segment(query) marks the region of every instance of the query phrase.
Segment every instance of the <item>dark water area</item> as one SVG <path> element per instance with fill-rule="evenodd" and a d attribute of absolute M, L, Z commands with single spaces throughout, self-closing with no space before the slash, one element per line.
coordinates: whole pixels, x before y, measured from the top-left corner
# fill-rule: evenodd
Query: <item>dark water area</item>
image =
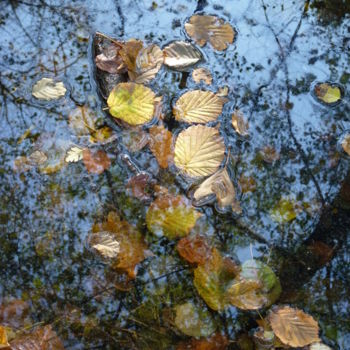
<path fill-rule="evenodd" d="M 185 349 L 192 340 L 175 325 L 176 306 L 191 302 L 206 312 L 214 330 L 227 338 L 227 349 L 263 349 L 254 344 L 252 335 L 258 326 L 256 320 L 267 315 L 269 308 L 248 312 L 230 305 L 221 311 L 211 310 L 199 295 L 193 283 L 193 267 L 179 256 L 176 247 L 178 239 L 153 236 L 145 222 L 150 203 L 133 197 L 126 189 L 127 180 L 141 172 L 146 172 L 159 184 L 173 193 L 189 196 L 191 188 L 199 183 L 182 177 L 174 166 L 162 170 L 149 148 L 131 153 L 123 142 L 123 128 L 117 125 L 104 109 L 107 105 L 101 96 L 101 83 L 93 61 L 94 35 L 97 31 L 121 40 L 136 38 L 147 44 L 154 43 L 161 48 L 175 40 L 186 40 L 195 44 L 184 30 L 184 23 L 195 13 L 215 15 L 230 23 L 236 30 L 235 42 L 223 51 L 216 51 L 208 44 L 200 49 L 204 60 L 198 65 L 209 69 L 214 79 L 211 87 L 195 83 L 190 75 L 163 67 L 149 85 L 163 100 L 163 109 L 169 128 L 176 135 L 185 127 L 173 121 L 171 109 L 181 93 L 198 88 L 213 90 L 228 86 L 227 102 L 219 119 L 219 128 L 227 147 L 225 163 L 236 190 L 242 213 L 238 214 L 230 210 L 221 211 L 213 202 L 196 208 L 202 215 L 190 233 L 204 235 L 221 254 L 241 264 L 252 258 L 267 264 L 281 280 L 282 294 L 275 304 L 300 308 L 318 321 L 321 341 L 334 350 L 350 350 L 350 156 L 341 148 L 341 140 L 350 130 L 350 1 L 203 0 L 133 0 L 78 1 L 58 0 L 1 0 L 0 5 L 0 323 L 21 334 L 38 326 L 51 325 L 67 349 Z M 151 253 L 137 265 L 137 277 L 126 284 L 124 275 L 114 270 L 90 248 L 89 240 L 94 224 L 103 222 L 111 211 L 117 212 L 122 219 L 135 226 L 144 239 Z M 89 108 L 101 127 L 107 125 L 113 129 L 116 140 L 107 144 L 91 143 L 88 136 L 78 136 L 69 123 L 69 116 L 79 108 Z M 82 162 L 65 163 L 66 152 L 74 145 L 104 150 L 112 165 L 101 174 L 90 174 Z M 41 101 L 32 96 L 32 86 L 44 77 L 62 81 L 67 89 L 65 96 L 54 101 Z M 331 106 L 319 102 L 312 91 L 318 82 L 332 82 L 341 87 L 343 94 L 341 102 Z M 23 170 L 16 168 L 16 160 L 39 150 L 46 153 L 47 159 L 42 166 Z M 250 137 L 242 137 L 231 127 L 231 115 L 237 107 L 250 123 Z M 16 306 L 26 304 L 26 317 L 15 323 L 2 310 L 12 302 Z"/>

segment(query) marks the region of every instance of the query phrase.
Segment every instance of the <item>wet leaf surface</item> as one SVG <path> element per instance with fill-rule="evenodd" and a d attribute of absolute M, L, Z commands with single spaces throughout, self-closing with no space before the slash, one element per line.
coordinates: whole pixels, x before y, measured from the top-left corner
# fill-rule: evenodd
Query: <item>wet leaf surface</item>
<path fill-rule="evenodd" d="M 337 85 L 333 84 L 324 83 L 320 83 L 315 86 L 314 91 L 318 99 L 327 104 L 332 104 L 336 103 L 340 101 L 342 97 L 342 92 L 340 88 Z"/>
<path fill-rule="evenodd" d="M 203 264 L 210 258 L 211 254 L 211 249 L 209 246 L 205 237 L 198 235 L 190 236 L 182 238 L 178 243 L 176 248 L 180 256 L 184 259 L 190 263 L 195 264 L 199 264 L 199 265 Z"/>
<path fill-rule="evenodd" d="M 89 173 L 98 174 L 102 174 L 105 170 L 109 168 L 111 164 L 111 162 L 107 154 L 102 150 L 96 150 L 84 149 L 82 152 L 82 158 L 85 166 Z"/>
<path fill-rule="evenodd" d="M 173 143 L 173 134 L 162 125 L 157 125 L 159 126 L 154 126 L 150 128 L 149 132 L 150 136 L 150 140 L 149 145 L 151 151 L 156 158 L 160 167 L 163 168 L 168 168 L 169 164 L 173 163 L 174 156 Z"/>
<path fill-rule="evenodd" d="M 53 79 L 49 78 L 43 78 L 37 82 L 33 87 L 32 92 L 33 96 L 38 99 L 47 101 L 59 99 L 65 95 L 67 90 L 66 89 L 63 83 L 64 82 L 55 82 Z"/>

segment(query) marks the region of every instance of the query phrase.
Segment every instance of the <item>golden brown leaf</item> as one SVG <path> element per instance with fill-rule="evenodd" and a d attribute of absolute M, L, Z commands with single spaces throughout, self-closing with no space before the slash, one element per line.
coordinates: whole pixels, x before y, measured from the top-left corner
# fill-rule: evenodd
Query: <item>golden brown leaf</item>
<path fill-rule="evenodd" d="M 194 91 L 189 91 L 182 95 L 177 101 L 173 109 L 173 112 L 176 120 L 185 122 L 190 123 L 207 123 L 211 121 L 215 121 L 221 113 L 224 104 L 228 101 L 224 98 L 216 96 L 217 95 L 210 91 L 192 90 Z"/>
<path fill-rule="evenodd" d="M 321 340 L 318 335 L 319 331 L 318 323 L 309 315 L 298 309 L 287 306 L 272 310 L 268 318 L 272 328 L 276 336 L 285 344 L 294 347 L 302 347 Z"/>
<path fill-rule="evenodd" d="M 248 136 L 249 134 L 249 124 L 245 119 L 243 114 L 240 110 L 236 109 L 232 115 L 232 125 L 237 133 L 241 135 L 242 136 Z"/>
<path fill-rule="evenodd" d="M 162 168 L 166 168 L 173 162 L 174 154 L 173 146 L 172 141 L 172 133 L 168 130 L 162 125 L 158 125 L 160 126 L 155 126 L 151 127 L 149 131 L 151 139 L 149 145 L 151 151 L 156 158 L 160 167 Z"/>
<path fill-rule="evenodd" d="M 178 237 L 182 237 L 188 234 L 195 225 L 197 220 L 202 215 L 194 209 L 187 198 L 183 196 L 173 196 L 165 193 L 163 196 L 157 198 L 149 207 L 146 217 L 147 226 L 150 231 L 157 236 L 165 236 L 171 239 Z"/>
<path fill-rule="evenodd" d="M 324 83 L 320 83 L 315 86 L 314 90 L 317 98 L 323 102 L 327 104 L 334 104 L 340 101 L 342 97 L 342 92 L 340 88 L 335 84 Z"/>
<path fill-rule="evenodd" d="M 128 183 L 127 183 L 126 187 L 131 190 L 131 194 L 136 198 L 140 199 L 142 201 L 146 201 L 150 199 L 151 199 L 150 195 L 147 190 L 150 185 L 151 185 L 152 181 L 150 177 L 147 173 L 142 172 L 138 174 L 129 179 Z"/>
<path fill-rule="evenodd" d="M 240 186 L 242 193 L 254 192 L 256 189 L 256 182 L 253 176 L 246 176 L 242 174 L 238 182 Z"/>
<path fill-rule="evenodd" d="M 260 154 L 265 162 L 270 163 L 272 163 L 271 164 L 280 159 L 280 155 L 278 151 L 273 147 L 269 145 L 267 145 L 260 150 Z"/>
<path fill-rule="evenodd" d="M 113 235 L 115 240 L 119 242 L 120 248 L 117 258 L 112 262 L 112 268 L 126 272 L 130 278 L 135 278 L 137 271 L 136 269 L 137 265 L 150 255 L 149 251 L 147 250 L 147 246 L 142 236 L 135 227 L 131 225 L 127 222 L 120 219 L 116 213 L 110 212 L 108 215 L 106 222 L 95 224 L 92 230 L 93 234 L 101 232 L 108 232 Z"/>
<path fill-rule="evenodd" d="M 121 57 L 129 72 L 130 71 L 135 71 L 136 67 L 136 60 L 139 53 L 143 46 L 143 45 L 142 41 L 134 39 L 130 39 L 130 40 L 122 44 L 122 48 L 119 50 L 119 54 Z"/>
<path fill-rule="evenodd" d="M 85 149 L 82 151 L 83 155 L 83 162 L 89 173 L 100 174 L 110 167 L 111 163 L 109 158 L 107 154 L 102 150 L 98 150 L 96 151 L 88 149 Z"/>
<path fill-rule="evenodd" d="M 343 139 L 341 143 L 343 149 L 350 157 L 350 134 L 346 134 Z"/>
<path fill-rule="evenodd" d="M 195 42 L 201 46 L 203 46 L 209 41 L 213 48 L 217 50 L 222 51 L 226 49 L 228 45 L 232 43 L 235 36 L 235 32 L 229 23 L 226 23 L 221 19 L 215 16 L 201 15 L 193 15 L 185 25 L 185 29 L 188 34 Z"/>
<path fill-rule="evenodd" d="M 107 100 L 110 114 L 114 117 L 122 120 L 131 125 L 140 125 L 151 121 L 154 115 L 156 101 L 154 92 L 149 88 L 139 84 L 131 83 L 120 83 L 113 88 Z"/>
<path fill-rule="evenodd" d="M 202 59 L 202 55 L 200 51 L 195 47 L 191 44 L 183 41 L 175 41 L 170 44 L 163 49 L 164 55 L 164 64 L 169 67 L 180 71 L 185 70 L 191 66 L 197 63 Z"/>
<path fill-rule="evenodd" d="M 224 158 L 225 150 L 225 144 L 217 129 L 200 125 L 188 127 L 178 135 L 175 145 L 175 156 L 174 160 L 175 164 L 183 173 L 192 177 L 199 177 L 211 175 L 218 169 Z"/>
<path fill-rule="evenodd" d="M 10 349 L 9 346 L 10 344 L 8 342 L 7 332 L 5 328 L 4 327 L 0 325 L 0 349 Z"/>
<path fill-rule="evenodd" d="M 202 81 L 207 85 L 211 85 L 212 83 L 212 78 L 213 80 L 211 73 L 208 69 L 204 68 L 198 68 L 193 70 L 192 75 L 193 80 L 197 83 L 199 83 Z"/>
<path fill-rule="evenodd" d="M 193 264 L 204 264 L 211 254 L 211 250 L 207 243 L 206 239 L 203 236 L 197 235 L 193 237 L 189 236 L 185 237 L 180 240 L 177 245 L 177 250 L 180 256 L 187 261 Z"/>

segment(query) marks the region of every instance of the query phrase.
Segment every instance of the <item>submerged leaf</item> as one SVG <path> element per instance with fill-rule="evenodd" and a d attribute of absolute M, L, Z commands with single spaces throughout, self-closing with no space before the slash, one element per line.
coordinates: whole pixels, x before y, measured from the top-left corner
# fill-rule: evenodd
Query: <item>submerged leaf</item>
<path fill-rule="evenodd" d="M 98 118 L 97 114 L 93 110 L 86 106 L 78 106 L 77 108 L 70 112 L 69 117 L 69 125 L 75 132 L 77 136 L 83 136 L 90 135 L 92 131 L 95 132 L 95 124 Z"/>
<path fill-rule="evenodd" d="M 208 337 L 214 332 L 216 328 L 210 314 L 207 310 L 197 307 L 188 301 L 187 303 L 180 305 L 175 306 L 176 311 L 175 324 L 180 331 L 185 334 L 189 336 L 196 337 Z"/>
<path fill-rule="evenodd" d="M 204 264 L 211 254 L 211 250 L 207 243 L 206 239 L 203 236 L 197 235 L 193 237 L 189 236 L 185 237 L 180 240 L 177 245 L 177 250 L 180 256 L 187 261 L 193 264 Z"/>
<path fill-rule="evenodd" d="M 160 126 L 155 126 L 151 127 L 149 131 L 150 135 L 150 139 L 149 146 L 151 151 L 156 158 L 160 167 L 163 168 L 167 168 L 173 161 L 174 156 L 174 152 L 172 142 L 172 133 L 168 130 L 162 125 L 158 125 Z"/>
<path fill-rule="evenodd" d="M 197 83 L 199 83 L 202 81 L 207 85 L 211 85 L 212 83 L 212 76 L 209 70 L 205 68 L 198 68 L 193 70 L 192 75 L 193 80 Z"/>
<path fill-rule="evenodd" d="M 286 306 L 284 307 L 280 307 L 275 310 L 272 310 L 268 318 L 270 322 L 272 329 L 277 337 L 285 344 L 294 347 L 302 347 L 321 340 L 318 335 L 319 331 L 318 323 L 309 315 L 300 310 Z"/>
<path fill-rule="evenodd" d="M 215 16 L 201 15 L 193 15 L 185 25 L 186 32 L 195 42 L 201 46 L 203 46 L 209 41 L 213 48 L 217 50 L 222 51 L 226 49 L 228 45 L 232 43 L 235 36 L 235 32 L 229 23 L 226 23 L 221 19 Z"/>
<path fill-rule="evenodd" d="M 176 120 L 185 122 L 190 123 L 207 123 L 211 121 L 215 121 L 221 113 L 224 105 L 227 101 L 225 98 L 219 97 L 210 91 L 192 90 L 194 91 L 189 91 L 181 96 L 177 101 L 173 109 L 173 112 Z"/>
<path fill-rule="evenodd" d="M 341 90 L 336 84 L 320 83 L 315 86 L 314 90 L 316 95 L 318 99 L 327 104 L 332 104 L 336 103 L 340 101 L 342 97 L 342 93 Z"/>
<path fill-rule="evenodd" d="M 49 78 L 43 78 L 37 82 L 33 87 L 32 92 L 32 94 L 35 98 L 48 101 L 58 99 L 64 96 L 66 92 L 66 89 L 63 83 L 64 82 L 55 82 L 53 79 Z"/>
<path fill-rule="evenodd" d="M 120 252 L 120 244 L 112 233 L 105 231 L 95 232 L 92 236 L 91 234 L 90 240 L 89 242 L 93 249 L 94 249 L 100 254 L 104 257 L 109 258 L 115 258 L 117 257 L 119 252 Z"/>
<path fill-rule="evenodd" d="M 238 182 L 241 189 L 242 193 L 254 192 L 255 191 L 257 186 L 254 177 L 250 176 L 246 176 L 243 174 L 242 174 Z"/>
<path fill-rule="evenodd" d="M 151 121 L 154 115 L 155 105 L 155 94 L 151 89 L 142 85 L 133 83 L 120 83 L 112 90 L 107 100 L 107 103 L 109 107 L 109 111 L 112 116 L 125 122 L 131 125 L 140 125 Z"/>
<path fill-rule="evenodd" d="M 175 145 L 175 156 L 174 160 L 175 164 L 183 173 L 192 177 L 198 177 L 211 175 L 218 169 L 224 158 L 225 150 L 225 144 L 217 129 L 200 125 L 188 127 L 178 135 Z"/>
<path fill-rule="evenodd" d="M 215 334 L 208 338 L 197 339 L 193 338 L 189 340 L 189 341 L 185 343 L 181 343 L 177 346 L 176 350 L 224 350 L 228 348 L 229 342 L 227 338 L 219 333 L 215 333 Z"/>
<path fill-rule="evenodd" d="M 196 47 L 189 43 L 182 41 L 175 41 L 170 44 L 163 49 L 164 55 L 164 64 L 169 67 L 180 71 L 185 70 L 191 66 L 195 65 L 197 63 L 202 59 L 202 55 L 200 51 Z"/>
<path fill-rule="evenodd" d="M 87 169 L 89 173 L 100 174 L 110 167 L 111 163 L 109 158 L 107 154 L 102 150 L 96 150 L 98 151 L 87 149 L 83 149 L 82 153 L 83 159 L 84 164 Z"/>
<path fill-rule="evenodd" d="M 113 236 L 113 240 L 119 242 L 119 251 L 116 259 L 113 259 L 112 268 L 126 272 L 130 278 L 136 278 L 136 266 L 151 254 L 147 251 L 147 246 L 142 236 L 135 227 L 130 225 L 128 222 L 121 220 L 117 214 L 111 211 L 108 215 L 106 222 L 95 224 L 92 230 L 94 235 L 101 232 L 107 232 Z"/>
<path fill-rule="evenodd" d="M 78 147 L 72 147 L 72 148 L 68 150 L 65 160 L 65 161 L 69 163 L 72 162 L 77 162 L 83 159 L 83 149 Z"/>
<path fill-rule="evenodd" d="M 278 160 L 280 159 L 280 155 L 278 151 L 272 146 L 270 145 L 266 145 L 268 146 L 263 147 L 259 152 L 265 162 L 272 164 Z"/>
<path fill-rule="evenodd" d="M 242 136 L 248 136 L 249 134 L 249 124 L 245 119 L 243 113 L 239 110 L 235 110 L 235 111 L 232 115 L 232 125 L 237 133 L 241 135 Z"/>
<path fill-rule="evenodd" d="M 122 141 L 123 143 L 130 152 L 136 152 L 141 150 L 142 149 L 149 143 L 150 139 L 149 135 L 145 131 L 140 128 L 132 128 L 134 129 L 129 129 L 123 130 L 122 135 Z"/>
<path fill-rule="evenodd" d="M 274 303 L 278 298 L 281 292 L 280 282 L 272 270 L 267 265 L 255 260 L 248 260 L 242 265 L 240 273 L 234 278 L 232 285 L 227 289 L 228 298 L 231 304 L 239 308 L 246 310 L 253 310 L 268 306 Z"/>
<path fill-rule="evenodd" d="M 147 213 L 146 218 L 147 227 L 152 233 L 158 236 L 165 236 L 170 239 L 187 235 L 195 225 L 197 220 L 202 215 L 194 209 L 187 198 L 183 196 L 172 196 L 168 194 L 163 195 L 158 197 L 150 206 Z"/>
<path fill-rule="evenodd" d="M 295 201 L 292 200 L 287 198 L 281 198 L 279 202 L 274 206 L 270 213 L 271 218 L 275 221 L 279 223 L 285 223 L 294 220 L 297 216 L 300 210 L 300 208 Z"/>

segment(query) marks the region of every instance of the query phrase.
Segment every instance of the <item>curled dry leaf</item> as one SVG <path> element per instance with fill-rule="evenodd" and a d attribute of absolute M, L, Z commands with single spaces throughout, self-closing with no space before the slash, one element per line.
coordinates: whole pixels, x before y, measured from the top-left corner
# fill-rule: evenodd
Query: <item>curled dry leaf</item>
<path fill-rule="evenodd" d="M 142 172 L 138 174 L 129 179 L 128 183 L 127 183 L 126 187 L 131 190 L 131 194 L 136 198 L 140 199 L 142 201 L 146 201 L 151 199 L 150 192 L 148 189 L 153 182 L 151 178 L 147 173 L 143 172 Z"/>
<path fill-rule="evenodd" d="M 238 209 L 239 207 L 239 203 L 237 203 L 236 198 L 235 190 L 226 168 L 220 170 L 204 181 L 193 194 L 193 197 L 195 201 L 195 205 L 199 203 L 203 199 L 213 194 L 215 194 L 220 209 L 224 209 L 226 207 L 230 205 L 234 211 L 242 211 Z"/>
<path fill-rule="evenodd" d="M 140 50 L 136 58 L 135 71 L 129 71 L 128 73 L 131 80 L 137 83 L 147 83 L 151 81 L 156 75 L 160 69 L 163 63 L 164 59 L 163 52 L 157 45 L 153 44 L 149 46 Z"/>
<path fill-rule="evenodd" d="M 154 92 L 149 88 L 139 84 L 131 83 L 120 83 L 113 88 L 107 100 L 109 111 L 112 116 L 125 122 L 131 125 L 141 125 L 150 122 L 154 115 L 155 105 L 156 101 Z"/>
<path fill-rule="evenodd" d="M 72 148 L 68 150 L 65 160 L 65 161 L 69 163 L 72 162 L 77 162 L 83 159 L 83 149 L 79 147 L 72 147 Z"/>
<path fill-rule="evenodd" d="M 102 53 L 96 56 L 95 61 L 96 65 L 99 69 L 107 72 L 113 74 L 117 74 L 125 72 L 127 68 L 122 58 L 119 54 L 119 52 L 122 47 L 122 42 L 118 46 L 117 42 L 113 43 L 104 49 Z"/>
<path fill-rule="evenodd" d="M 202 81 L 207 85 L 211 85 L 212 83 L 212 78 L 213 80 L 211 73 L 208 69 L 204 68 L 198 68 L 193 70 L 192 75 L 193 80 L 197 83 L 199 83 Z"/>
<path fill-rule="evenodd" d="M 141 150 L 142 149 L 149 143 L 150 139 L 149 135 L 145 131 L 140 128 L 133 128 L 131 129 L 127 129 L 122 131 L 122 142 L 130 152 L 136 152 Z"/>
<path fill-rule="evenodd" d="M 204 264 L 211 255 L 211 250 L 207 243 L 206 239 L 202 235 L 198 235 L 190 237 L 192 236 L 185 237 L 180 240 L 177 245 L 177 250 L 180 256 L 184 259 L 190 263 L 195 264 Z"/>
<path fill-rule="evenodd" d="M 83 149 L 82 154 L 84 164 L 87 169 L 89 173 L 100 174 L 110 167 L 111 163 L 109 158 L 107 154 L 102 150 L 97 150 Z"/>
<path fill-rule="evenodd" d="M 196 337 L 208 337 L 214 332 L 216 328 L 212 318 L 210 314 L 206 309 L 200 308 L 189 302 L 181 305 L 178 305 L 175 307 L 176 311 L 175 324 L 178 329 L 183 333 L 189 336 Z"/>
<path fill-rule="evenodd" d="M 346 134 L 341 142 L 341 145 L 344 151 L 350 156 L 350 134 Z"/>
<path fill-rule="evenodd" d="M 150 128 L 149 132 L 150 136 L 150 140 L 149 145 L 151 151 L 156 158 L 160 167 L 162 168 L 166 168 L 173 162 L 174 154 L 173 146 L 172 141 L 172 133 L 168 130 L 162 125 L 154 126 Z"/>
<path fill-rule="evenodd" d="M 182 41 L 175 41 L 168 45 L 163 49 L 164 55 L 164 64 L 167 66 L 176 70 L 183 71 L 199 62 L 202 58 L 202 54 L 196 47 L 189 43 Z"/>
<path fill-rule="evenodd" d="M 342 92 L 340 88 L 340 87 L 335 84 L 324 83 L 320 83 L 315 86 L 314 91 L 317 98 L 321 101 L 327 104 L 334 104 L 340 101 L 342 97 Z"/>
<path fill-rule="evenodd" d="M 192 177 L 199 177 L 211 175 L 218 169 L 224 158 L 225 150 L 225 144 L 217 129 L 200 125 L 188 127 L 178 135 L 175 145 L 175 155 L 174 160 L 175 164 L 183 173 Z"/>
<path fill-rule="evenodd" d="M 187 33 L 195 42 L 201 46 L 203 46 L 209 41 L 213 48 L 219 51 L 222 51 L 226 49 L 228 45 L 232 43 L 235 36 L 235 33 L 231 25 L 223 20 L 215 16 L 201 15 L 193 15 L 185 25 L 185 29 Z"/>
<path fill-rule="evenodd" d="M 298 309 L 287 306 L 281 307 L 271 311 L 268 317 L 270 323 L 273 331 L 278 338 L 285 344 L 294 347 L 301 347 L 306 346 L 312 343 L 320 341 L 318 323 L 309 315 Z"/>
<path fill-rule="evenodd" d="M 273 163 L 280 159 L 280 155 L 278 151 L 273 147 L 269 145 L 268 145 L 264 147 L 259 151 L 259 152 L 265 162 L 272 164 Z"/>
<path fill-rule="evenodd" d="M 135 278 L 137 270 L 136 269 L 137 265 L 147 257 L 151 255 L 147 248 L 147 246 L 142 235 L 138 232 L 136 228 L 125 221 L 121 220 L 117 214 L 111 211 L 108 215 L 106 222 L 95 224 L 92 229 L 93 235 L 100 232 L 107 232 L 113 236 L 113 240 L 119 242 L 119 252 L 116 259 L 113 260 L 112 264 L 112 268 L 127 273 L 130 278 Z"/>
<path fill-rule="evenodd" d="M 49 78 L 43 78 L 37 82 L 33 87 L 32 92 L 32 94 L 35 98 L 48 101 L 58 99 L 64 96 L 66 92 L 66 89 L 63 83 L 64 82 L 55 82 L 53 79 Z"/>
<path fill-rule="evenodd" d="M 93 249 L 95 250 L 104 257 L 107 258 L 115 258 L 117 257 L 119 252 L 120 252 L 120 244 L 112 233 L 105 231 L 101 231 L 95 233 L 90 236 L 90 240 L 89 242 Z"/>
<path fill-rule="evenodd" d="M 211 121 L 215 121 L 221 113 L 224 105 L 227 101 L 225 98 L 219 97 L 217 95 L 210 91 L 192 90 L 194 91 L 189 91 L 181 96 L 177 101 L 173 109 L 173 112 L 176 120 L 191 123 L 207 123 Z"/>
<path fill-rule="evenodd" d="M 37 329 L 30 334 L 17 338 L 13 341 L 10 342 L 11 350 L 65 350 L 62 342 L 50 325 L 47 326 L 36 328 Z"/>
<path fill-rule="evenodd" d="M 248 136 L 249 134 L 249 125 L 248 121 L 245 120 L 243 113 L 239 110 L 236 109 L 232 115 L 232 125 L 237 133 L 241 135 L 242 136 Z"/>
<path fill-rule="evenodd" d="M 147 226 L 150 231 L 157 236 L 165 236 L 170 239 L 187 235 L 195 225 L 197 220 L 202 214 L 194 209 L 187 198 L 183 196 L 174 196 L 167 194 L 163 195 L 158 197 L 149 207 L 146 217 Z"/>

